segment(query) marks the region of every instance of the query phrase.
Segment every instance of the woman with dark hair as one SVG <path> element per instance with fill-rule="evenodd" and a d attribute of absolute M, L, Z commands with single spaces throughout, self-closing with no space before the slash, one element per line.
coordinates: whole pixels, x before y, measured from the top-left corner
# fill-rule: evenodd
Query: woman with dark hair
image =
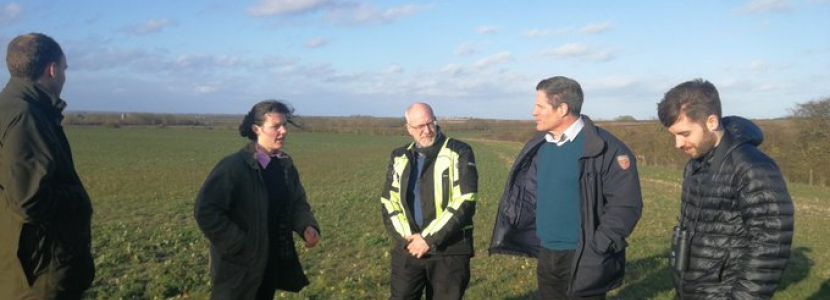
<path fill-rule="evenodd" d="M 297 292 L 309 283 L 304 273 L 295 249 L 291 230 L 302 236 L 307 248 L 314 247 L 320 240 L 319 227 L 311 210 L 297 170 L 291 159 L 282 149 L 288 131 L 287 124 L 293 124 L 293 109 L 280 101 L 266 100 L 255 105 L 245 117 L 239 128 L 240 135 L 252 141 L 240 150 L 222 159 L 208 176 L 197 197 L 195 207 L 195 218 L 200 229 L 210 241 L 211 299 L 273 299 L 276 289 Z"/>

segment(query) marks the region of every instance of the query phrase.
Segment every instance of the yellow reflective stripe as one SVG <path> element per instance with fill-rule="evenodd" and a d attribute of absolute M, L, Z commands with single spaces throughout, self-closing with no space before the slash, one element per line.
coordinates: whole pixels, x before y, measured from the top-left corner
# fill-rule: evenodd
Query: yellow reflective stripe
<path fill-rule="evenodd" d="M 434 234 L 446 225 L 453 218 L 453 213 L 442 207 L 443 197 L 443 180 L 442 175 L 445 169 L 448 171 L 449 181 L 452 186 L 448 196 L 451 200 L 447 207 L 456 211 L 460 209 L 461 205 L 466 201 L 476 201 L 476 193 L 470 193 L 461 195 L 461 188 L 459 182 L 459 175 L 457 171 L 459 158 L 458 154 L 447 147 L 450 138 L 447 138 L 442 148 L 439 152 L 434 165 L 434 183 L 436 218 L 421 232 L 422 236 L 428 236 Z M 464 228 L 472 228 L 472 224 Z"/>
<path fill-rule="evenodd" d="M 399 201 L 395 201 L 381 198 L 381 202 L 382 202 L 390 217 L 391 222 L 396 231 L 404 237 L 410 235 L 411 235 L 411 228 L 410 228 L 404 212 L 401 206 Z"/>
<path fill-rule="evenodd" d="M 412 233 L 410 226 L 403 207 L 401 204 L 401 181 L 400 174 L 402 174 L 408 163 L 408 158 L 404 155 L 393 158 L 393 167 L 394 171 L 392 183 L 393 190 L 389 191 L 390 199 L 380 198 L 383 204 L 397 233 L 404 237 L 411 235 Z"/>
<path fill-rule="evenodd" d="M 450 221 L 453 216 L 452 210 L 446 210 L 440 215 L 432 222 L 422 231 L 422 236 L 428 236 L 438 231 L 446 225 Z M 448 208 L 452 208 L 454 211 L 458 211 L 463 203 L 467 201 L 475 202 L 477 195 L 476 193 L 468 193 L 455 198 L 449 203 Z M 473 228 L 470 224 L 469 228 Z"/>
<path fill-rule="evenodd" d="M 451 184 L 456 182 L 455 174 L 454 170 L 456 166 L 457 159 L 457 155 L 447 147 L 450 138 L 446 138 L 445 141 L 436 158 L 433 167 L 433 183 L 435 215 L 439 216 L 444 213 L 444 208 L 442 207 L 443 197 L 443 177 L 444 170 L 448 170 L 448 180 Z M 450 193 L 450 198 L 452 198 L 452 193 Z"/>

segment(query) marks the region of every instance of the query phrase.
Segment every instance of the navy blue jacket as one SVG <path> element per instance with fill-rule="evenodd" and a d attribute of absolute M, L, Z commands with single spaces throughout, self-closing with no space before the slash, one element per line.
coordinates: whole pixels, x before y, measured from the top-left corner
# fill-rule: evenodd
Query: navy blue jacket
<path fill-rule="evenodd" d="M 581 230 L 571 272 L 572 278 L 569 293 L 573 295 L 592 295 L 604 293 L 620 285 L 624 276 L 626 239 L 633 230 L 641 215 L 642 201 L 639 178 L 634 155 L 623 143 L 608 132 L 598 127 L 586 116 L 581 116 L 586 124 L 580 133 L 584 135 L 584 149 L 580 161 Z M 500 204 L 495 223 L 489 254 L 506 254 L 536 257 L 541 247 L 536 234 L 536 198 L 537 188 L 536 175 L 537 151 L 544 142 L 545 132 L 538 132 L 523 148 L 510 171 Z"/>

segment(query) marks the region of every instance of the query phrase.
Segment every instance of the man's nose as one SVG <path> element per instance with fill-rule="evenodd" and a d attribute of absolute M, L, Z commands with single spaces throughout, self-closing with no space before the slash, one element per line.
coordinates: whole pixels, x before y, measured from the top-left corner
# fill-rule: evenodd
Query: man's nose
<path fill-rule="evenodd" d="M 679 149 L 683 147 L 684 143 L 684 141 L 682 137 L 677 136 L 675 139 L 675 148 Z"/>

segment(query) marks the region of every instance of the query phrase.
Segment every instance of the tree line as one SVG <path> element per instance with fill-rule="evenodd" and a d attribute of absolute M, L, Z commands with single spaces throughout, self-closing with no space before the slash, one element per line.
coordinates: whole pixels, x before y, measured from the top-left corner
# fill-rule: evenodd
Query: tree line
<path fill-rule="evenodd" d="M 788 181 L 824 186 L 830 184 L 830 109 L 830 96 L 820 99 L 797 104 L 787 117 L 773 120 L 754 120 L 764 131 L 764 141 L 760 148 L 777 161 Z M 242 116 L 238 115 L 124 113 L 72 112 L 66 114 L 63 124 L 71 126 L 100 126 L 114 128 L 137 126 L 166 128 L 171 127 L 180 127 L 206 129 L 236 130 Z M 622 140 L 634 151 L 641 165 L 682 167 L 688 159 L 682 152 L 674 148 L 674 138 L 655 120 L 638 121 L 630 116 L 622 116 L 611 121 L 597 121 L 598 126 L 605 128 Z M 297 120 L 299 131 L 353 133 L 379 135 L 406 135 L 404 118 L 387 118 L 357 115 L 345 117 L 300 116 Z M 446 132 L 468 132 L 485 139 L 504 141 L 525 142 L 535 133 L 533 121 L 478 119 L 474 118 L 439 118 L 439 124 Z"/>

